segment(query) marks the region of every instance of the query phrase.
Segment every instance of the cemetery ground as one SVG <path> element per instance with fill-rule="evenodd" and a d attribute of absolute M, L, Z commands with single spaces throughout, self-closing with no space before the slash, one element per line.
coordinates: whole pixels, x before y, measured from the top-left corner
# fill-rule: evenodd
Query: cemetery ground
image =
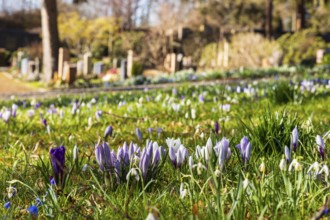
<path fill-rule="evenodd" d="M 0 95 L 3 94 L 16 94 L 29 92 L 36 91 L 36 89 L 26 83 L 23 83 L 8 76 L 0 70 Z"/>
<path fill-rule="evenodd" d="M 1 216 L 10 218 L 121 219 L 185 219 L 189 218 L 208 219 L 254 219 L 261 218 L 306 219 L 314 217 L 327 216 L 329 191 L 328 151 L 330 124 L 329 116 L 330 88 L 329 79 L 312 77 L 303 80 L 292 77 L 289 79 L 245 82 L 220 85 L 187 85 L 150 90 L 115 92 L 101 92 L 97 94 L 69 94 L 46 99 L 13 99 L 0 102 L 1 115 L 0 126 L 0 187 L 2 194 Z"/>

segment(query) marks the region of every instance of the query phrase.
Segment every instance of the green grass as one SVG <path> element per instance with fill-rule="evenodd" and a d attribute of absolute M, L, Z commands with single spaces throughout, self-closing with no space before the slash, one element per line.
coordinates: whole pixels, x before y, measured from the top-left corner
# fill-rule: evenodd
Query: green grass
<path fill-rule="evenodd" d="M 316 177 L 307 173 L 309 166 L 316 161 L 326 164 L 328 160 L 321 162 L 314 137 L 318 134 L 323 135 L 327 146 L 330 138 L 325 134 L 330 130 L 328 102 L 330 103 L 329 89 L 324 86 L 318 86 L 315 93 L 303 92 L 296 86 L 292 86 L 296 98 L 287 100 L 283 103 L 280 96 L 274 99 L 274 83 L 260 83 L 250 87 L 256 89 L 250 93 L 236 93 L 236 85 L 232 85 L 230 89 L 220 86 L 196 87 L 184 86 L 178 88 L 176 95 L 171 89 L 140 92 L 130 92 L 99 94 L 95 103 L 88 107 L 93 96 L 83 94 L 75 97 L 66 96 L 44 100 L 31 120 L 27 115 L 27 111 L 33 107 L 28 100 L 26 107 L 19 106 L 16 118 L 10 118 L 9 123 L 0 120 L 0 186 L 3 204 L 9 200 L 12 206 L 8 209 L 0 207 L 0 215 L 9 218 L 29 218 L 27 208 L 35 203 L 37 197 L 43 201 L 39 208 L 39 218 L 88 219 L 145 219 L 150 212 L 159 219 L 246 219 L 280 218 L 285 219 L 303 219 L 310 218 L 324 205 L 329 194 L 329 186 L 327 178 L 323 174 Z M 156 141 L 168 151 L 166 138 L 180 138 L 181 142 L 193 156 L 195 164 L 203 164 L 207 169 L 190 169 L 187 162 L 179 169 L 174 168 L 167 155 L 163 161 L 156 176 L 150 181 L 130 181 L 117 184 L 114 180 L 111 188 L 105 181 L 104 175 L 99 168 L 94 153 L 94 148 L 108 124 L 114 127 L 113 136 L 106 139 L 111 149 L 116 149 L 124 143 L 134 142 L 142 149 L 146 144 L 147 139 Z M 230 140 L 231 157 L 219 173 L 218 159 L 213 152 L 208 160 L 195 158 L 196 145 L 205 146 L 209 137 L 213 141 L 213 146 L 224 137 Z M 66 187 L 51 186 L 49 180 L 53 173 L 49 157 L 50 147 L 66 146 Z M 284 157 L 284 145 L 290 146 L 291 131 L 296 125 L 299 132 L 299 144 L 297 152 L 291 154 L 303 166 L 301 171 L 281 171 L 279 167 L 280 160 Z M 236 147 L 243 135 L 249 137 L 253 147 L 250 160 L 247 165 L 242 164 L 240 153 Z M 0 103 L 2 113 L 14 103 L 20 104 L 19 99 Z M 73 116 L 71 103 L 75 100 L 81 104 L 79 110 Z M 9 199 L 7 191 L 10 186 L 16 187 L 17 194 Z M 54 104 L 57 110 L 56 114 L 46 114 L 50 104 Z M 77 162 L 73 158 L 73 147 L 78 145 L 79 155 Z M 137 127 L 143 132 L 143 140 L 139 140 L 134 132 Z M 180 198 L 180 186 L 183 183 L 187 193 L 184 198 Z M 40 112 L 47 121 L 49 128 L 44 127 L 39 116 Z M 216 120 L 220 125 L 220 133 L 216 134 L 213 127 Z M 219 106 L 230 103 L 230 111 L 226 111 Z M 99 121 L 95 115 L 96 110 L 102 110 L 102 115 Z M 172 108 L 173 103 L 181 105 L 177 112 Z M 260 172 L 259 165 L 265 162 L 265 170 Z M 199 94 L 204 94 L 204 102 L 199 101 Z M 156 128 L 162 128 L 163 132 L 157 133 Z M 149 133 L 147 128 L 154 128 L 153 132 Z M 90 116 L 93 124 L 87 123 Z M 197 113 L 193 118 L 192 109 Z M 82 171 L 87 163 L 88 169 Z M 127 102 L 120 107 L 117 104 Z M 244 189 L 243 182 L 248 183 Z"/>

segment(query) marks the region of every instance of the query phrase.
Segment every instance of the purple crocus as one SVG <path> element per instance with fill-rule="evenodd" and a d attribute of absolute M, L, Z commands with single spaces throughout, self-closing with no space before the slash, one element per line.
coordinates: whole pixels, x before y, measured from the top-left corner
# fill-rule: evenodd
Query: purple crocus
<path fill-rule="evenodd" d="M 178 147 L 174 146 L 174 145 L 169 147 L 169 155 L 173 165 L 176 168 L 180 168 L 184 162 L 188 157 L 188 152 L 187 148 L 185 148 L 182 144 Z"/>
<path fill-rule="evenodd" d="M 214 125 L 214 130 L 217 135 L 219 132 L 219 124 L 217 120 Z"/>
<path fill-rule="evenodd" d="M 18 107 L 16 104 L 14 104 L 12 105 L 12 109 L 11 113 L 12 117 L 14 117 L 15 119 Z"/>
<path fill-rule="evenodd" d="M 252 148 L 252 146 L 247 137 L 245 136 L 241 139 L 240 144 L 236 145 L 236 146 L 240 151 L 242 159 L 244 163 L 248 163 L 248 161 L 249 161 Z"/>
<path fill-rule="evenodd" d="M 323 161 L 324 161 L 325 157 L 325 146 L 323 138 L 319 135 L 316 136 L 316 141 L 318 148 L 318 150 L 321 156 Z"/>
<path fill-rule="evenodd" d="M 140 141 L 143 139 L 142 133 L 140 129 L 138 128 L 136 128 L 136 135 Z"/>
<path fill-rule="evenodd" d="M 106 139 L 109 135 L 111 138 L 113 131 L 113 127 L 112 126 L 108 126 L 105 131 L 104 134 L 104 138 Z"/>
<path fill-rule="evenodd" d="M 11 116 L 11 111 L 7 110 L 6 109 L 4 113 L 2 113 L 2 119 L 6 122 L 4 123 L 8 123 L 9 120 Z"/>
<path fill-rule="evenodd" d="M 227 140 L 224 136 L 220 142 L 218 142 L 214 148 L 215 151 L 217 156 L 218 156 L 218 159 L 220 170 L 222 170 L 227 159 L 231 158 L 230 157 L 231 151 L 230 153 L 229 143 L 228 138 Z"/>
<path fill-rule="evenodd" d="M 96 159 L 98 163 L 101 170 L 103 171 L 111 169 L 113 166 L 115 161 L 113 153 L 110 150 L 110 148 L 106 142 L 101 142 L 103 143 L 98 143 L 95 147 L 95 153 Z"/>
<path fill-rule="evenodd" d="M 291 137 L 291 144 L 293 148 L 293 151 L 295 151 L 295 153 L 298 146 L 298 138 L 299 138 L 297 126 L 293 129 Z"/>
<path fill-rule="evenodd" d="M 64 146 L 59 146 L 61 147 L 53 148 L 50 151 L 50 157 L 54 173 L 56 183 L 59 183 L 60 181 L 59 182 L 60 178 L 63 183 L 64 179 L 65 163 L 65 152 L 66 150 Z"/>

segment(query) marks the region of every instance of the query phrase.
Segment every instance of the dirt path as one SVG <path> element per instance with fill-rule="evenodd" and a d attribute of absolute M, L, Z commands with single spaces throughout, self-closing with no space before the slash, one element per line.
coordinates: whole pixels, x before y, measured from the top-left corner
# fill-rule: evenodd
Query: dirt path
<path fill-rule="evenodd" d="M 30 87 L 21 82 L 17 81 L 19 80 L 12 79 L 8 76 L 1 72 L 1 69 L 0 72 L 0 98 L 2 95 L 17 94 L 21 94 L 36 91 L 36 89 Z"/>

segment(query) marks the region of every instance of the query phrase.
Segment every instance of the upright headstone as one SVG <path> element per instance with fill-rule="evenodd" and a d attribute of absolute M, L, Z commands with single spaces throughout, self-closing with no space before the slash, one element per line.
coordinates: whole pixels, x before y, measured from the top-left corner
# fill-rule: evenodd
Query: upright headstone
<path fill-rule="evenodd" d="M 76 78 L 77 72 L 77 68 L 75 64 L 71 64 L 70 66 L 69 73 L 67 76 L 67 77 L 66 81 L 70 84 L 68 85 L 72 85 L 74 82 Z"/>
<path fill-rule="evenodd" d="M 36 57 L 35 60 L 35 70 L 34 74 L 38 77 L 40 73 L 40 61 L 38 57 Z"/>
<path fill-rule="evenodd" d="M 93 67 L 93 74 L 98 75 L 102 74 L 102 73 L 104 70 L 104 63 L 102 62 L 96 62 Z"/>
<path fill-rule="evenodd" d="M 131 50 L 128 51 L 127 62 L 127 73 L 128 77 L 131 77 L 132 75 L 133 59 L 133 51 Z"/>
<path fill-rule="evenodd" d="M 64 48 L 59 48 L 58 66 L 58 77 L 61 78 L 63 77 L 64 63 L 65 62 L 69 61 L 70 57 L 69 58 L 69 53 L 68 49 Z"/>
<path fill-rule="evenodd" d="M 89 53 L 85 53 L 83 56 L 83 73 L 85 76 L 91 73 L 91 54 Z"/>
<path fill-rule="evenodd" d="M 24 54 L 24 52 L 22 51 L 18 51 L 17 56 L 17 68 L 20 69 L 21 67 L 21 62 L 23 58 Z"/>
<path fill-rule="evenodd" d="M 70 66 L 69 62 L 65 61 L 63 65 L 63 73 L 61 77 L 59 77 L 61 80 L 66 81 L 66 78 L 67 80 L 69 73 L 70 75 Z"/>
<path fill-rule="evenodd" d="M 121 61 L 120 70 L 120 74 L 121 80 L 125 80 L 127 77 L 127 63 L 125 59 L 122 59 Z"/>
<path fill-rule="evenodd" d="M 20 67 L 21 71 L 21 74 L 24 75 L 28 74 L 28 65 L 29 59 L 27 58 L 23 58 L 21 61 L 21 69 Z"/>
<path fill-rule="evenodd" d="M 77 76 L 79 76 L 83 75 L 83 72 L 84 64 L 83 60 L 79 60 L 78 62 L 77 60 Z"/>
<path fill-rule="evenodd" d="M 116 58 L 113 59 L 113 65 L 112 63 L 113 68 L 117 68 L 118 66 L 118 59 Z"/>
<path fill-rule="evenodd" d="M 223 65 L 224 67 L 228 67 L 229 63 L 229 43 L 226 41 L 225 40 L 224 47 L 224 52 L 223 61 Z"/>
<path fill-rule="evenodd" d="M 176 66 L 177 62 L 176 55 L 177 54 L 173 53 L 171 55 L 170 70 L 171 73 L 175 73 L 176 72 L 177 64 Z"/>
<path fill-rule="evenodd" d="M 316 53 L 316 62 L 317 64 L 321 64 L 322 63 L 325 50 L 323 49 L 318 49 Z"/>
<path fill-rule="evenodd" d="M 31 74 L 33 75 L 35 71 L 35 62 L 33 61 L 28 61 L 28 72 L 27 70 L 28 75 L 32 75 Z"/>

